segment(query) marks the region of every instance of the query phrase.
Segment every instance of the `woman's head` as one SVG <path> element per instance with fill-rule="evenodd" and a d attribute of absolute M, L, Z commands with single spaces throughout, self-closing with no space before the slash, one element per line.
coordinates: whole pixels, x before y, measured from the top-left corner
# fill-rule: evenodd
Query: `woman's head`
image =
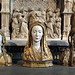
<path fill-rule="evenodd" d="M 43 40 L 44 42 L 45 33 L 45 29 L 44 24 L 38 21 L 36 21 L 32 23 L 29 25 L 29 28 L 28 39 L 26 47 L 30 47 L 32 43 L 32 41 L 38 42 L 38 41 L 42 41 Z M 43 42 L 41 42 L 41 43 L 42 43 Z"/>
<path fill-rule="evenodd" d="M 31 33 L 32 38 L 34 42 L 38 42 L 42 39 L 43 33 L 43 28 L 41 26 L 37 25 L 33 27 Z"/>

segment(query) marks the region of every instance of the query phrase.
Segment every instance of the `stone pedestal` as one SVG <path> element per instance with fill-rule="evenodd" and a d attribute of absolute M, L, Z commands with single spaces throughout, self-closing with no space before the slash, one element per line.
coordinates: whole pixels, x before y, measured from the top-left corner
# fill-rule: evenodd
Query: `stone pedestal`
<path fill-rule="evenodd" d="M 10 15 L 9 6 L 9 0 L 2 0 L 2 7 L 1 12 L 2 20 L 1 29 L 3 30 L 7 40 L 10 40 L 9 29 L 9 13 Z"/>

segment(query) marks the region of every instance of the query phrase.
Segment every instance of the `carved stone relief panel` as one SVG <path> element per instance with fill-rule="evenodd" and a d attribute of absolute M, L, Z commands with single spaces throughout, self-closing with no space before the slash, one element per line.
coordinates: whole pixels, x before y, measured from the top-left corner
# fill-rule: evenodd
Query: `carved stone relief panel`
<path fill-rule="evenodd" d="M 28 37 L 28 28 L 30 23 L 35 21 L 39 21 L 45 23 L 46 30 L 46 34 L 47 38 L 52 39 L 61 39 L 61 20 L 60 13 L 60 9 L 56 7 L 56 3 L 55 0 L 14 0 L 14 4 L 13 2 L 14 5 L 12 17 L 12 39 L 15 38 L 23 38 L 23 39 Z"/>
<path fill-rule="evenodd" d="M 27 38 L 28 34 L 28 26 L 26 16 L 27 18 L 27 13 L 22 11 L 24 10 L 23 9 L 17 10 L 16 7 L 13 11 L 12 20 L 12 38 Z"/>
<path fill-rule="evenodd" d="M 53 13 L 52 11 L 48 9 L 47 14 L 47 18 L 46 22 L 47 24 L 46 23 L 47 31 L 47 37 L 50 38 L 54 39 L 57 38 L 61 38 L 61 23 L 60 10 L 58 7 Z"/>

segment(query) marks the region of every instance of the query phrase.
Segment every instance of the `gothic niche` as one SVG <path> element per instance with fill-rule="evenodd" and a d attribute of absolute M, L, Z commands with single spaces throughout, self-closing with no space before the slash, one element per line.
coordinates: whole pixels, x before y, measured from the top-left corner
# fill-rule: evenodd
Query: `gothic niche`
<path fill-rule="evenodd" d="M 30 23 L 34 22 L 35 21 L 43 22 L 45 23 L 46 31 L 46 37 L 50 39 L 61 39 L 61 20 L 60 13 L 60 9 L 56 7 L 56 3 L 55 0 L 22 0 L 18 1 L 20 0 L 15 0 L 13 4 L 15 4 L 12 6 L 14 6 L 13 10 L 12 19 L 12 39 L 17 38 L 21 38 L 23 39 L 28 37 L 28 30 Z"/>

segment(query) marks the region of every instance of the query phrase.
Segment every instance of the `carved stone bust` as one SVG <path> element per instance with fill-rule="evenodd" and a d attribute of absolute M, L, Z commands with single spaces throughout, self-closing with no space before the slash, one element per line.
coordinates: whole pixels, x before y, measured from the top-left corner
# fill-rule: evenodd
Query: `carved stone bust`
<path fill-rule="evenodd" d="M 47 45 L 46 43 L 45 32 L 45 28 L 43 24 L 40 22 L 36 21 L 32 23 L 31 22 L 29 30 L 28 41 L 24 49 L 23 58 L 24 62 L 23 66 L 36 67 L 46 67 L 54 65 L 52 63 L 53 58 L 52 55 L 52 53 L 50 51 L 50 50 Z"/>
<path fill-rule="evenodd" d="M 10 66 L 12 64 L 12 60 L 10 56 L 6 53 L 6 51 L 4 47 L 6 40 L 6 39 L 3 32 L 2 31 L 1 29 L 0 31 L 0 66 Z"/>

